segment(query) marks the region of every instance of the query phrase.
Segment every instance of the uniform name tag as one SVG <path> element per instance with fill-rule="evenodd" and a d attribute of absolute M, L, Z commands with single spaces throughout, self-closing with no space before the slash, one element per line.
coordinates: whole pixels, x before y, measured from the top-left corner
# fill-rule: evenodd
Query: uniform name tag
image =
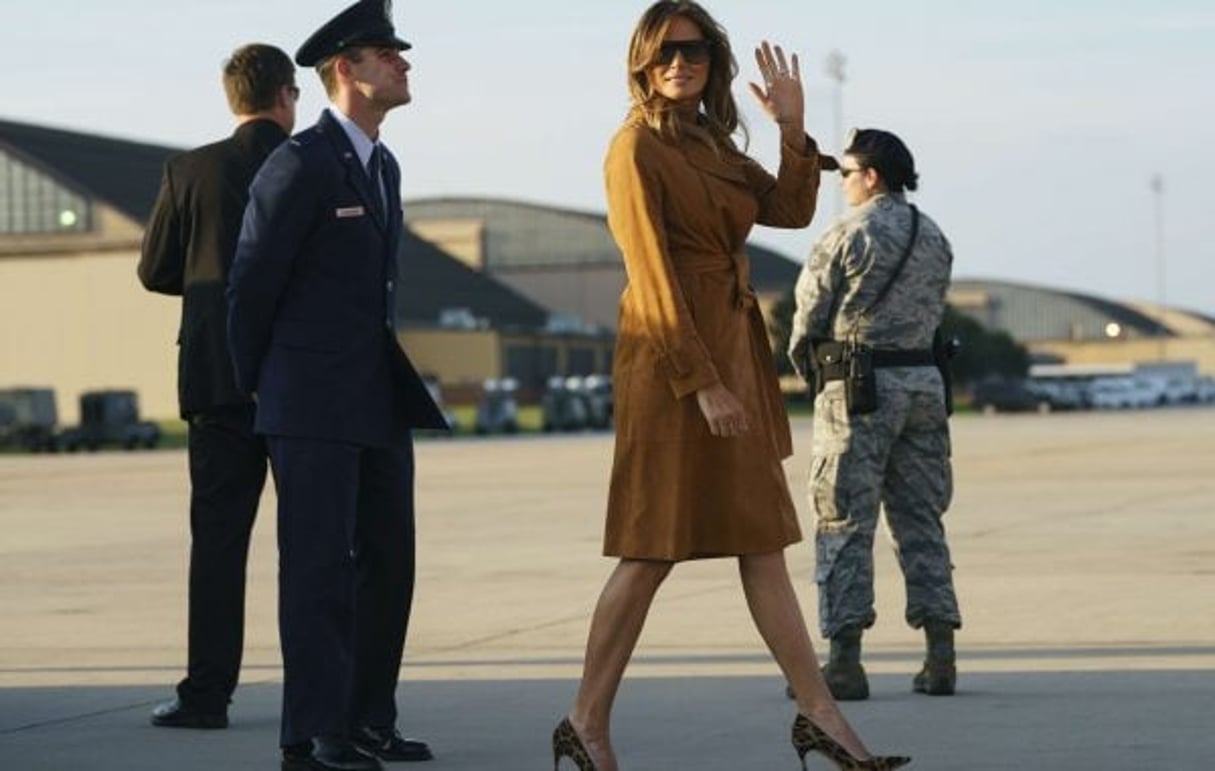
<path fill-rule="evenodd" d="M 349 218 L 365 216 L 365 210 L 363 206 L 354 206 L 350 207 L 337 208 L 335 212 L 336 218 Z"/>

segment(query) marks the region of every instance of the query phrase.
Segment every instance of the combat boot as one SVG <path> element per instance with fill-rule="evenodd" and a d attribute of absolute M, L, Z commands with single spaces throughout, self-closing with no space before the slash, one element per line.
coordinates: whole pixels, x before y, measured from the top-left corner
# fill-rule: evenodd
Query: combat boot
<path fill-rule="evenodd" d="M 860 661 L 862 629 L 844 628 L 830 639 L 830 654 L 828 662 L 821 670 L 829 690 L 837 701 L 856 701 L 869 699 L 869 686 L 865 671 Z"/>
<path fill-rule="evenodd" d="M 953 624 L 949 622 L 929 621 L 924 626 L 927 650 L 927 655 L 921 670 L 913 679 L 913 691 L 930 695 L 951 695 L 955 693 L 956 685 L 956 661 Z"/>

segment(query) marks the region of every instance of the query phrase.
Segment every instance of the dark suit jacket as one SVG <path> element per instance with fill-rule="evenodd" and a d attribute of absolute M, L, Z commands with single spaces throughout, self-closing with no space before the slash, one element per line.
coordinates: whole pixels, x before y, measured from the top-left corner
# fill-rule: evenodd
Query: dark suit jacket
<path fill-rule="evenodd" d="M 178 388 L 180 408 L 183 416 L 218 406 L 248 404 L 250 398 L 236 387 L 226 335 L 227 304 L 225 297 L 226 279 L 236 247 L 250 182 L 268 154 L 288 136 L 273 120 L 255 120 L 240 125 L 231 137 L 173 157 L 165 165 L 160 191 L 144 236 L 137 276 L 149 291 L 184 297 L 179 331 Z"/>
<path fill-rule="evenodd" d="M 229 280 L 229 338 L 239 388 L 258 395 L 256 431 L 269 435 L 337 440 L 368 446 L 398 446 L 411 428 L 448 428 L 446 423 L 398 342 L 395 329 L 396 253 L 403 226 L 400 202 L 400 169 L 389 153 L 385 163 L 386 223 L 377 216 L 371 184 L 341 125 L 326 111 L 315 126 L 297 135 L 273 152 L 254 179 Z"/>

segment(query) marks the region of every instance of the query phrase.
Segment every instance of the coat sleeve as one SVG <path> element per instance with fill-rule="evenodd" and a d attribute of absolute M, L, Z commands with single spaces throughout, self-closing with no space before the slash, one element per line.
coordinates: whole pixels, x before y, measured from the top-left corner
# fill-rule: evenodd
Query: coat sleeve
<path fill-rule="evenodd" d="M 179 296 L 183 294 L 184 275 L 186 256 L 186 229 L 177 205 L 171 165 L 165 164 L 160 189 L 143 239 L 140 258 L 137 268 L 138 277 L 144 287 L 151 291 L 163 294 Z"/>
<path fill-rule="evenodd" d="M 631 307 L 648 342 L 656 349 L 669 371 L 669 385 L 677 399 L 721 381 L 707 349 L 697 332 L 673 267 L 668 245 L 663 214 L 663 187 L 657 173 L 658 162 L 653 156 L 654 148 L 642 130 L 624 130 L 613 140 L 605 166 L 609 226 L 624 258 Z"/>
<path fill-rule="evenodd" d="M 279 300 L 289 280 L 297 256 L 317 217 L 319 196 L 316 183 L 308 178 L 306 165 L 299 149 L 291 143 L 284 143 L 268 157 L 252 183 L 227 287 L 228 311 L 227 332 L 238 388 L 249 395 L 257 391 L 259 371 L 270 342 Z"/>
<path fill-rule="evenodd" d="M 796 307 L 792 318 L 788 354 L 801 375 L 800 349 L 813 341 L 831 337 L 833 317 L 845 286 L 847 252 L 856 247 L 857 235 L 837 224 L 827 231 L 815 244 L 799 275 L 794 291 Z"/>
<path fill-rule="evenodd" d="M 804 146 L 798 147 L 782 140 L 780 166 L 775 178 L 754 160 L 748 160 L 745 170 L 759 205 L 757 224 L 781 228 L 802 228 L 809 225 L 816 210 L 817 196 L 821 176 L 818 149 L 814 140 L 806 135 Z"/>

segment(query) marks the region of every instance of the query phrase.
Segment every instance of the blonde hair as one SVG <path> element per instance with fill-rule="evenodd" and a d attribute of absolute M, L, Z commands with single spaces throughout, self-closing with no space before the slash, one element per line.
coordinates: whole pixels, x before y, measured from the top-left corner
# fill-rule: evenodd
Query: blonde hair
<path fill-rule="evenodd" d="M 704 141 L 719 151 L 738 152 L 731 136 L 740 131 L 745 145 L 747 134 L 731 91 L 731 83 L 738 73 L 738 68 L 725 31 L 704 8 L 692 0 L 660 0 L 647 9 L 636 25 L 630 42 L 628 56 L 628 80 L 631 105 L 629 120 L 644 123 L 666 139 L 678 139 L 686 136 Z M 694 123 L 681 119 L 675 103 L 658 93 L 651 82 L 650 71 L 656 62 L 661 45 L 672 21 L 676 17 L 683 17 L 697 26 L 708 44 L 710 55 L 708 80 L 701 98 L 702 117 Z"/>
<path fill-rule="evenodd" d="M 336 70 L 338 59 L 345 59 L 350 62 L 357 63 L 363 60 L 363 52 L 358 48 L 348 48 L 324 59 L 316 65 L 316 70 L 328 97 L 333 98 L 337 91 L 338 80 Z"/>

